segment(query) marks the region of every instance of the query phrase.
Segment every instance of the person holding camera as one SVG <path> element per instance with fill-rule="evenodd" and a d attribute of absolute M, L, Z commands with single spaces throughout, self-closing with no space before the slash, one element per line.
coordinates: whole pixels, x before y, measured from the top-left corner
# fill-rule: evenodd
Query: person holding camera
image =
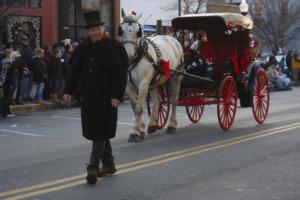
<path fill-rule="evenodd" d="M 13 77 L 12 78 L 14 70 L 13 61 L 13 53 L 11 50 L 7 50 L 6 52 L 6 56 L 2 59 L 1 64 L 2 70 L 1 68 L 0 75 L 0 100 L 3 104 L 2 115 L 4 117 L 14 117 L 15 115 L 11 113 L 10 106 L 12 93 Z"/>

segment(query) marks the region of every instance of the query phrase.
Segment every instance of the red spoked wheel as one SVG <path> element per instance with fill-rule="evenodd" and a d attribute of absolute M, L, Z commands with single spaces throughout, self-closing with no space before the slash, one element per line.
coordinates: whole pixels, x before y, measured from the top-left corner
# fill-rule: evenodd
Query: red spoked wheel
<path fill-rule="evenodd" d="M 201 118 L 203 113 L 204 107 L 204 105 L 199 105 L 198 106 L 197 101 L 204 98 L 202 93 L 191 91 L 190 90 L 187 94 L 187 96 L 191 104 L 186 106 L 186 110 L 188 117 L 189 118 L 191 122 L 195 123 L 199 121 Z"/>
<path fill-rule="evenodd" d="M 252 109 L 255 120 L 260 124 L 264 122 L 268 114 L 269 109 L 270 95 L 269 81 L 266 72 L 262 69 L 258 69 L 256 73 L 255 81 L 252 96 Z"/>
<path fill-rule="evenodd" d="M 158 112 L 158 124 L 157 124 L 159 129 L 163 128 L 166 124 L 169 117 L 170 109 L 170 95 L 167 87 L 165 86 L 159 86 L 158 88 L 158 92 L 160 100 L 160 102 Z M 153 109 L 154 105 L 151 99 L 152 99 L 149 92 L 147 98 L 147 105 L 148 115 L 150 116 Z"/>
<path fill-rule="evenodd" d="M 226 131 L 227 130 L 231 127 L 234 121 L 236 113 L 237 107 L 237 91 L 235 82 L 232 76 L 227 76 L 223 81 L 221 85 L 220 90 L 219 98 L 217 106 L 218 116 L 219 123 L 222 129 Z"/>

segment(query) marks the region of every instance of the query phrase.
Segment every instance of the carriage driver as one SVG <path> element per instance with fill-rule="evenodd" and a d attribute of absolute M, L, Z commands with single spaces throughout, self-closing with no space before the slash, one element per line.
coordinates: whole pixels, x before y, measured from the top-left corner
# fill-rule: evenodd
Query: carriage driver
<path fill-rule="evenodd" d="M 65 92 L 64 99 L 67 103 L 71 102 L 71 95 L 80 80 L 80 85 L 82 93 L 81 112 L 82 131 L 85 138 L 92 141 L 92 149 L 88 166 L 87 167 L 87 175 L 86 179 L 89 184 L 95 184 L 98 177 L 116 173 L 116 169 L 110 141 L 116 135 L 117 117 L 117 110 L 118 106 L 122 100 L 125 90 L 127 79 L 128 58 L 126 52 L 121 43 L 116 40 L 107 38 L 104 28 L 104 22 L 101 22 L 99 11 L 92 11 L 84 15 L 88 37 L 77 47 L 70 61 L 71 69 Z M 99 167 L 100 160 L 102 164 L 101 171 Z"/>

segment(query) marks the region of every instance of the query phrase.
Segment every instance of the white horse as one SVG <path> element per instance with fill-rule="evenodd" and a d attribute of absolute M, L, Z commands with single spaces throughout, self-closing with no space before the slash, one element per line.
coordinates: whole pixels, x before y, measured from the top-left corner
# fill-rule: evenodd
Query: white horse
<path fill-rule="evenodd" d="M 143 37 L 143 30 L 141 26 L 138 22 L 142 15 L 136 16 L 135 13 L 127 15 L 122 11 L 123 21 L 119 28 L 119 35 L 124 46 L 127 52 L 130 64 L 129 73 L 129 78 L 126 91 L 131 103 L 136 119 L 132 134 L 130 134 L 128 141 L 131 142 L 137 142 L 144 138 L 145 130 L 145 125 L 142 118 L 144 102 L 145 103 L 148 91 L 150 91 L 154 106 L 151 114 L 147 132 L 152 133 L 157 130 L 159 105 L 161 97 L 158 92 L 157 86 L 163 84 L 167 81 L 166 76 L 160 72 L 161 66 L 156 65 L 163 59 L 169 61 L 169 69 L 179 69 L 183 62 L 183 51 L 179 42 L 174 38 L 170 36 L 156 36 L 147 38 Z M 169 120 L 167 132 L 171 133 L 175 131 L 177 126 L 176 111 L 176 107 L 178 99 L 181 81 L 183 76 L 177 73 L 171 73 L 170 80 L 169 78 L 172 93 L 171 100 L 172 107 L 170 120 Z"/>

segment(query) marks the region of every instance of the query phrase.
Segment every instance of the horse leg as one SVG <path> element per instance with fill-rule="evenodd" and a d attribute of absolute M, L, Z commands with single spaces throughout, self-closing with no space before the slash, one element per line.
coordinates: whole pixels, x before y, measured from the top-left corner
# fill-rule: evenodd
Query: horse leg
<path fill-rule="evenodd" d="M 171 101 L 171 106 L 172 104 L 171 110 L 171 114 L 167 130 L 167 133 L 174 133 L 176 130 L 177 123 L 176 112 L 176 108 L 179 96 L 181 80 L 182 80 L 183 76 L 178 74 L 173 74 L 173 75 L 170 80 L 172 90 Z"/>
<path fill-rule="evenodd" d="M 157 88 L 156 88 L 151 91 L 150 92 L 152 98 L 151 99 L 153 104 L 153 108 L 151 112 L 150 119 L 150 123 L 149 121 L 147 133 L 149 134 L 154 133 L 157 129 L 158 131 L 158 112 L 160 104 L 160 100 L 161 98 L 160 96 Z"/>
<path fill-rule="evenodd" d="M 133 86 L 129 83 L 127 89 L 126 87 L 126 91 L 128 95 L 131 105 L 132 109 L 135 115 L 135 111 L 137 102 L 138 95 L 135 87 Z M 136 138 L 134 137 L 141 137 L 139 138 L 144 139 L 145 131 L 145 124 L 142 117 L 141 118 L 139 125 L 137 126 L 138 127 L 134 126 L 133 131 L 134 131 L 131 135 L 130 137 Z M 130 140 L 132 140 L 131 138 Z"/>
<path fill-rule="evenodd" d="M 139 139 L 144 139 L 144 133 L 146 132 L 141 133 L 138 131 L 142 126 L 142 122 L 143 106 L 148 92 L 149 82 L 145 81 L 143 81 L 140 86 L 139 89 L 138 96 L 137 100 L 135 104 L 135 111 L 134 109 L 135 118 L 134 133 L 131 134 L 128 140 L 130 142 L 138 142 L 141 140 Z"/>

